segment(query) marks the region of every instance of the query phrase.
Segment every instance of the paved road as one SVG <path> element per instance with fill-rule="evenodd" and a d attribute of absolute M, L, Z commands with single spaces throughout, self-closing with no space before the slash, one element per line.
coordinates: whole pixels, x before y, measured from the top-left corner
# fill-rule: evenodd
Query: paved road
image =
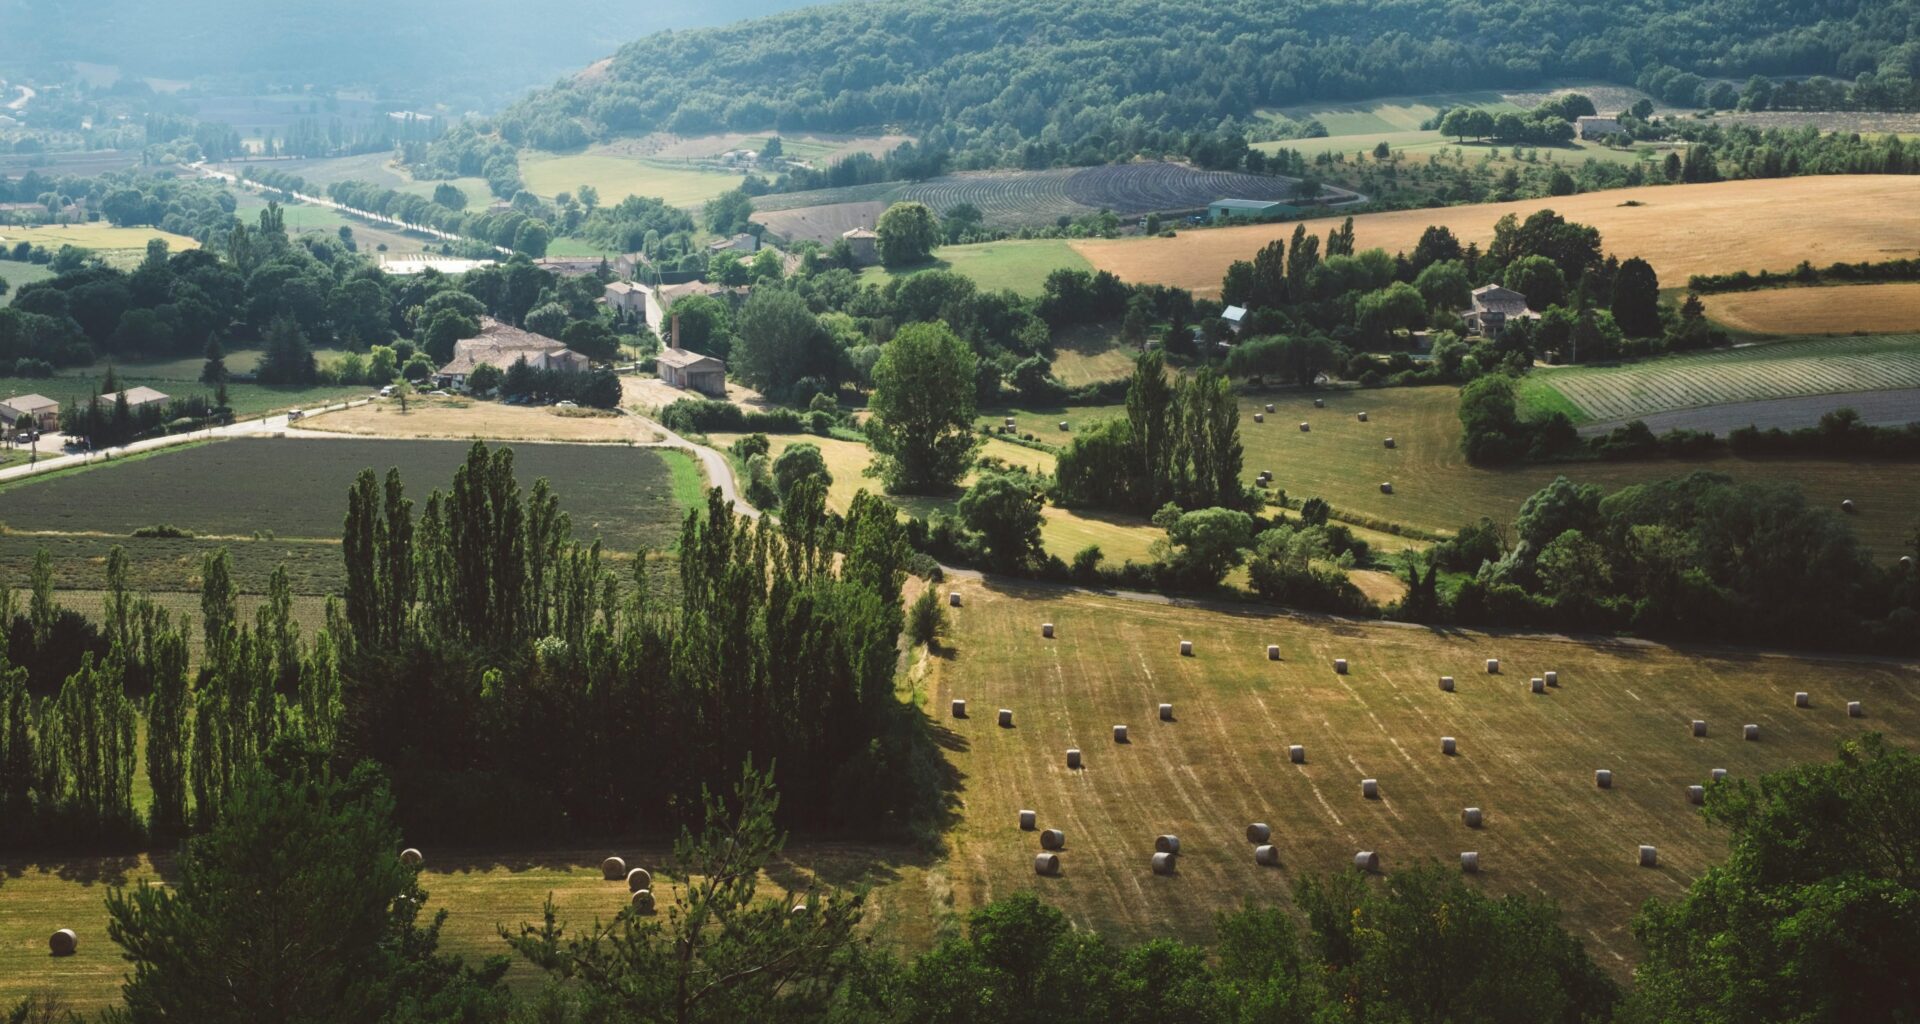
<path fill-rule="evenodd" d="M 1658 413 L 1640 417 L 1656 435 L 1676 429 L 1708 431 L 1723 437 L 1735 429 L 1751 425 L 1762 429 L 1777 428 L 1789 430 L 1816 425 L 1823 414 L 1842 408 L 1855 409 L 1867 425 L 1890 426 L 1920 421 L 1920 388 L 1887 390 L 1790 397 L 1730 403 Z M 1629 421 L 1611 420 L 1582 426 L 1578 431 L 1584 436 L 1605 434 Z"/>
<path fill-rule="evenodd" d="M 661 440 L 642 447 L 675 448 L 689 452 L 700 462 L 711 485 L 720 488 L 723 497 L 737 514 L 750 518 L 758 518 L 761 513 L 740 496 L 731 466 L 725 456 L 711 448 L 691 442 L 652 419 L 635 413 L 630 413 L 631 418 L 658 434 Z"/>
<path fill-rule="evenodd" d="M 331 209 L 373 222 L 420 233 L 446 241 L 463 241 L 471 239 L 424 225 L 409 224 L 390 216 L 346 206 L 324 196 L 312 195 L 272 188 L 211 167 L 202 162 L 191 165 L 193 169 L 206 176 L 221 180 L 240 188 L 256 191 L 284 192 L 303 202 Z M 502 255 L 512 255 L 512 249 L 493 245 L 494 250 Z"/>

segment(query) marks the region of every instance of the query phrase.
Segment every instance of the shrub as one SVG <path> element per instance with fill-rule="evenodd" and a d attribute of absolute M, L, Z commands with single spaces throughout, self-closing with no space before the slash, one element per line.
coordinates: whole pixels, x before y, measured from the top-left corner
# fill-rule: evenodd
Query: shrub
<path fill-rule="evenodd" d="M 136 529 L 131 536 L 136 538 L 147 539 L 191 539 L 196 535 L 191 531 L 168 524 L 160 524 Z"/>
<path fill-rule="evenodd" d="M 907 626 L 909 639 L 913 644 L 930 646 L 946 628 L 946 614 L 941 602 L 938 590 L 932 586 L 928 586 L 910 607 Z"/>

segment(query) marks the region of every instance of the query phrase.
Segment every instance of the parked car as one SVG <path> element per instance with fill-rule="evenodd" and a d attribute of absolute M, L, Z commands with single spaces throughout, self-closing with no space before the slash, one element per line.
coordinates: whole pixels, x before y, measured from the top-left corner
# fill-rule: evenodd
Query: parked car
<path fill-rule="evenodd" d="M 577 403 L 567 400 L 563 400 L 554 404 L 558 408 L 578 408 Z"/>
<path fill-rule="evenodd" d="M 384 398 L 392 396 L 396 390 L 393 385 L 388 385 L 381 388 L 378 393 L 378 396 Z"/>

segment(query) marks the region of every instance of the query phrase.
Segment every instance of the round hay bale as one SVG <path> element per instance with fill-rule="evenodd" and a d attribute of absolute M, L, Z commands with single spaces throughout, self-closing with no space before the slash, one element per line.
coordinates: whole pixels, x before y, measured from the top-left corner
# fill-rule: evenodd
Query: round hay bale
<path fill-rule="evenodd" d="M 1369 778 L 1361 780 L 1363 795 L 1364 799 L 1379 799 L 1379 787 L 1376 779 Z"/>
<path fill-rule="evenodd" d="M 1279 858 L 1277 847 L 1267 844 L 1255 846 L 1254 854 L 1256 863 L 1263 866 L 1279 866 Z"/>
<path fill-rule="evenodd" d="M 1043 638 L 1054 639 L 1055 633 L 1054 623 L 1043 623 L 1041 629 Z"/>
<path fill-rule="evenodd" d="M 1174 709 L 1172 703 L 1162 703 L 1158 705 L 1158 717 L 1161 721 L 1170 722 L 1174 721 Z"/>
<path fill-rule="evenodd" d="M 1759 725 L 1750 723 L 1743 726 L 1743 738 L 1747 741 L 1758 741 L 1760 737 Z"/>
<path fill-rule="evenodd" d="M 423 862 L 423 854 L 417 848 L 408 848 L 401 851 L 400 858 L 402 863 L 408 866 L 420 866 Z"/>
<path fill-rule="evenodd" d="M 1357 412 L 1357 420 L 1360 422 L 1368 422 L 1368 413 L 1364 411 Z"/>
<path fill-rule="evenodd" d="M 1655 847 L 1650 845 L 1640 845 L 1638 849 L 1638 861 L 1640 866 L 1648 868 L 1657 867 L 1657 851 Z"/>
<path fill-rule="evenodd" d="M 1155 844 L 1155 850 L 1159 853 L 1174 855 L 1178 854 L 1180 849 L 1180 841 L 1176 835 L 1164 834 L 1156 837 Z"/>
<path fill-rule="evenodd" d="M 1442 692 L 1455 692 L 1455 684 L 1454 677 L 1448 676 L 1442 676 L 1439 680 L 1439 687 Z"/>
<path fill-rule="evenodd" d="M 1728 770 L 1723 768 L 1715 768 L 1711 770 L 1710 777 L 1713 782 L 1718 782 L 1724 780 L 1728 774 Z"/>
<path fill-rule="evenodd" d="M 1187 640 L 1180 640 L 1179 645 L 1180 655 L 1184 657 L 1193 657 L 1193 645 L 1191 641 Z"/>
<path fill-rule="evenodd" d="M 794 905 L 790 911 L 790 915 L 802 915 L 809 912 L 810 908 L 808 903 L 802 901 Z"/>
<path fill-rule="evenodd" d="M 52 955 L 57 957 L 72 956 L 77 950 L 77 934 L 71 929 L 63 928 L 53 932 L 49 939 L 49 947 Z"/>
<path fill-rule="evenodd" d="M 1325 408 L 1325 400 L 1322 398 L 1316 398 L 1313 402 L 1314 408 L 1321 409 Z"/>
<path fill-rule="evenodd" d="M 651 889 L 651 874 L 646 868 L 636 867 L 626 872 L 625 877 L 630 892 Z"/>
<path fill-rule="evenodd" d="M 1248 825 L 1246 829 L 1247 840 L 1254 844 L 1262 844 L 1268 842 L 1271 837 L 1271 829 L 1268 824 L 1256 822 Z"/>
<path fill-rule="evenodd" d="M 1339 659 L 1335 659 L 1333 664 L 1336 674 L 1344 675 L 1348 673 L 1349 665 L 1346 659 L 1343 658 Z"/>
<path fill-rule="evenodd" d="M 1703 720 L 1692 720 L 1691 725 L 1691 736 L 1699 738 L 1705 738 L 1708 734 L 1707 723 Z"/>
<path fill-rule="evenodd" d="M 1271 413 L 1275 412 L 1275 405 L 1272 403 L 1266 403 L 1264 408 L 1266 413 Z"/>
<path fill-rule="evenodd" d="M 1040 842 L 1043 850 L 1056 851 L 1064 848 L 1064 832 L 1059 829 L 1048 829 L 1040 833 Z"/>
<path fill-rule="evenodd" d="M 1699 805 L 1703 804 L 1705 787 L 1700 785 L 1691 785 L 1687 787 L 1687 799 L 1690 804 Z"/>
<path fill-rule="evenodd" d="M 1310 424 L 1304 421 L 1299 423 L 1299 428 L 1300 432 L 1310 432 Z"/>
<path fill-rule="evenodd" d="M 1061 420 L 1058 425 L 1058 429 L 1063 432 L 1070 432 L 1070 423 L 1066 420 Z"/>
<path fill-rule="evenodd" d="M 1375 873 L 1379 871 L 1380 861 L 1378 854 L 1372 851 L 1358 851 L 1354 858 L 1354 865 L 1356 869 L 1364 873 Z"/>
<path fill-rule="evenodd" d="M 1394 493 L 1392 482 L 1382 482 L 1380 485 L 1380 492 L 1383 494 L 1390 495 Z"/>
<path fill-rule="evenodd" d="M 1281 660 L 1280 650 L 1279 646 L 1270 644 L 1266 647 L 1267 658 L 1271 661 L 1277 661 Z"/>
<path fill-rule="evenodd" d="M 1477 873 L 1479 869 L 1478 851 L 1465 851 L 1460 854 L 1461 870 L 1466 873 Z"/>
<path fill-rule="evenodd" d="M 1296 764 L 1302 764 L 1306 763 L 1306 758 L 1304 746 L 1296 744 L 1289 747 L 1289 758 L 1291 763 Z"/>
<path fill-rule="evenodd" d="M 1543 677 L 1547 685 L 1551 687 L 1558 687 L 1558 680 L 1557 671 L 1548 670 L 1543 673 Z"/>
<path fill-rule="evenodd" d="M 625 878 L 627 870 L 624 860 L 617 856 L 611 856 L 602 861 L 603 879 L 609 881 L 619 881 Z"/>
<path fill-rule="evenodd" d="M 1015 417 L 1009 416 L 1004 418 L 1003 425 L 1007 428 L 1014 428 L 1016 424 Z"/>
<path fill-rule="evenodd" d="M 1059 874 L 1060 859 L 1058 855 L 1053 853 L 1040 853 L 1034 857 L 1034 869 L 1037 876 L 1055 876 Z"/>
<path fill-rule="evenodd" d="M 1470 828 L 1481 828 L 1483 821 L 1483 813 L 1480 807 L 1465 807 L 1462 813 L 1462 818 L 1465 825 Z"/>
<path fill-rule="evenodd" d="M 964 699 L 955 699 L 951 701 L 951 714 L 953 718 L 959 719 L 963 719 L 967 718 L 967 701 Z"/>
<path fill-rule="evenodd" d="M 1802 691 L 1794 694 L 1794 705 L 1798 708 L 1810 708 L 1810 697 L 1809 693 Z"/>
<path fill-rule="evenodd" d="M 1488 674 L 1498 674 L 1500 670 L 1500 661 L 1496 658 L 1491 658 L 1486 660 L 1486 670 Z"/>
<path fill-rule="evenodd" d="M 1069 769 L 1077 769 L 1081 767 L 1081 751 L 1077 748 L 1068 748 L 1066 752 L 1066 764 Z"/>
<path fill-rule="evenodd" d="M 962 607 L 962 598 L 960 592 L 956 591 L 951 591 L 948 598 L 950 607 Z"/>
<path fill-rule="evenodd" d="M 1851 718 L 1859 718 L 1864 717 L 1864 711 L 1863 704 L 1858 701 L 1851 701 L 1847 703 L 1847 715 Z"/>
<path fill-rule="evenodd" d="M 1595 780 L 1597 788 L 1608 789 L 1612 788 L 1612 774 L 1610 770 L 1603 769 L 1595 771 Z"/>
<path fill-rule="evenodd" d="M 1264 423 L 1264 413 L 1256 412 L 1253 417 L 1255 423 Z"/>
<path fill-rule="evenodd" d="M 632 892 L 630 898 L 630 906 L 635 913 L 645 915 L 652 914 L 655 909 L 655 898 L 650 889 L 641 889 Z"/>
<path fill-rule="evenodd" d="M 1010 709 L 1000 708 L 997 713 L 997 721 L 999 726 L 1003 728 L 1012 728 L 1014 724 L 1013 713 Z"/>
<path fill-rule="evenodd" d="M 1530 689 L 1533 694 L 1545 694 L 1546 688 L 1544 679 L 1539 677 L 1535 677 L 1530 680 Z"/>
<path fill-rule="evenodd" d="M 1843 512 L 1852 513 L 1856 510 L 1854 503 L 1851 499 L 1844 499 L 1841 503 L 1841 508 Z"/>
<path fill-rule="evenodd" d="M 1174 854 L 1166 852 L 1156 852 L 1151 859 L 1152 872 L 1157 875 L 1170 875 L 1175 872 L 1176 858 Z"/>
<path fill-rule="evenodd" d="M 1037 813 L 1030 809 L 1023 809 L 1018 812 L 1019 828 L 1024 831 L 1033 831 L 1037 826 Z"/>
<path fill-rule="evenodd" d="M 1128 726 L 1121 724 L 1117 724 L 1113 726 L 1113 739 L 1116 744 L 1125 744 L 1129 742 L 1128 733 Z"/>
<path fill-rule="evenodd" d="M 1444 755 L 1452 756 L 1457 754 L 1457 746 L 1455 737 L 1445 736 L 1441 738 L 1441 748 Z"/>
<path fill-rule="evenodd" d="M 1396 442 L 1394 437 L 1387 437 L 1383 439 L 1383 444 L 1386 449 L 1396 449 Z"/>

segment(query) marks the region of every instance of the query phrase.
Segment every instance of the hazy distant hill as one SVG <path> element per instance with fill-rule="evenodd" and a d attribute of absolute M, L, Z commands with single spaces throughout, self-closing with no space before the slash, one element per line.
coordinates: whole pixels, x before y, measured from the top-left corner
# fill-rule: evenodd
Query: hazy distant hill
<path fill-rule="evenodd" d="M 1531 86 L 1558 77 L 1632 82 L 1640 71 L 1660 63 L 1708 76 L 1826 74 L 1847 77 L 1878 69 L 1912 73 L 1917 0 L 1629 0 L 1600 4 L 1584 0 L 869 0 L 793 12 L 720 28 L 642 38 L 622 48 L 607 72 L 556 85 L 515 106 L 501 121 L 509 138 L 539 145 L 577 145 L 583 127 L 589 139 L 664 129 L 687 134 L 723 129 L 852 130 L 890 123 L 930 135 L 956 149 L 1006 150 L 1035 139 L 1068 159 L 1097 159 L 1118 137 L 1146 132 L 1203 130 L 1268 105 L 1434 91 Z"/>
<path fill-rule="evenodd" d="M 214 76 L 271 85 L 374 86 L 414 97 L 444 89 L 447 94 L 514 96 L 607 54 L 629 39 L 659 30 L 708 25 L 790 9 L 807 0 L 471 0 L 0 0 L 0 63 L 32 65 L 74 61 L 113 65 L 134 76 L 179 79 Z"/>

